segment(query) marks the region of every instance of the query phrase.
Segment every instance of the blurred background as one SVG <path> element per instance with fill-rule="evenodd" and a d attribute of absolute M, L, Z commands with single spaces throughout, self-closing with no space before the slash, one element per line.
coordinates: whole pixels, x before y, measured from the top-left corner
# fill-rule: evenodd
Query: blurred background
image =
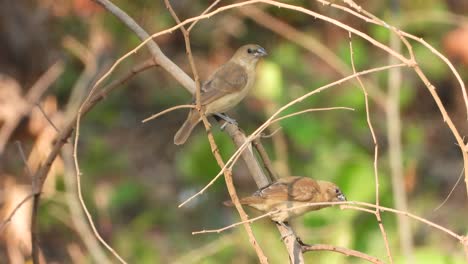
<path fill-rule="evenodd" d="M 182 208 L 176 206 L 199 190 L 218 173 L 219 168 L 213 157 L 203 128 L 198 127 L 184 146 L 173 145 L 173 136 L 186 117 L 186 110 L 178 110 L 145 124 L 140 121 L 164 109 L 191 101 L 191 95 L 162 69 L 152 68 L 136 76 L 97 105 L 81 122 L 78 156 L 81 170 L 83 195 L 101 235 L 130 263 L 257 263 L 258 259 L 241 226 L 218 234 L 191 235 L 193 231 L 223 227 L 239 220 L 237 212 L 221 204 L 229 198 L 223 179 L 219 180 L 204 194 Z M 54 138 L 72 116 L 94 82 L 121 56 L 140 43 L 136 36 L 112 15 L 87 0 L 54 1 L 50 0 L 16 1 L 0 0 L 0 219 L 5 219 L 22 199 L 30 193 L 31 183 L 16 142 L 20 142 L 33 173 L 44 161 L 54 144 Z M 307 15 L 266 5 L 256 5 L 225 12 L 198 23 L 191 32 L 191 42 L 196 64 L 202 80 L 228 59 L 239 46 L 248 43 L 260 43 L 270 54 L 259 64 L 257 84 L 249 97 L 229 113 L 246 133 L 251 133 L 281 106 L 306 93 L 352 73 L 348 32 Z M 455 186 L 463 167 L 461 153 L 427 89 L 411 70 L 404 69 L 399 73 L 382 72 L 362 77 L 370 97 L 370 114 L 379 145 L 380 200 L 383 206 L 394 207 L 401 202 L 409 211 L 461 234 L 467 234 L 467 195 L 463 180 Z M 285 114 L 309 108 L 341 106 L 350 107 L 355 111 L 338 110 L 308 113 L 284 120 L 266 132 L 280 131 L 263 140 L 278 176 L 299 175 L 337 182 L 349 200 L 375 203 L 374 146 L 366 119 L 364 95 L 357 82 L 351 81 L 317 94 L 287 110 Z M 71 144 L 67 143 L 53 165 L 44 187 L 39 214 L 39 244 L 44 258 L 50 263 L 116 263 L 115 259 L 99 246 L 91 232 L 78 203 Z M 396 1 L 358 1 L 364 8 L 393 25 L 423 38 L 452 61 L 465 83 L 468 79 L 468 2 L 452 0 Z M 363 212 L 328 208 L 291 221 L 298 235 L 307 243 L 331 244 L 358 250 L 388 262 L 383 240 L 374 216 Z M 395 263 L 465 263 L 462 246 L 455 239 L 426 225 L 408 219 L 410 233 L 403 233 L 395 214 L 383 213 L 383 220 Z M 418 62 L 431 81 L 462 136 L 467 134 L 466 110 L 459 85 L 447 66 L 425 47 L 412 42 Z M 26 203 L 0 233 L 0 263 L 23 263 L 31 259 L 30 228 L 31 203 Z M 176 24 L 161 1 L 119 1 L 113 1 L 151 34 Z M 311 0 L 284 1 L 337 19 L 398 50 L 387 29 L 363 22 L 345 13 Z M 255 235 L 271 263 L 287 263 L 287 254 L 274 225 L 267 219 L 252 224 Z M 356 36 L 352 36 L 356 71 L 389 64 L 389 55 Z M 155 39 L 165 54 L 191 76 L 182 33 L 178 31 Z M 202 13 L 213 1 L 172 0 L 173 7 L 182 20 Z M 362 259 L 347 257 L 334 252 L 311 252 L 304 254 L 308 263 L 364 263 Z M 257 188 L 241 160 L 234 168 L 234 182 L 240 195 L 252 194 Z M 124 75 L 133 67 L 149 58 L 149 53 L 143 48 L 120 65 L 105 83 Z M 226 161 L 235 149 L 229 137 L 215 126 L 213 131 L 223 157 Z M 395 127 L 401 126 L 401 134 L 388 133 Z M 438 208 L 453 188 L 453 192 L 445 204 Z M 251 218 L 259 213 L 247 209 Z M 220 6 L 233 2 L 221 1 Z"/>

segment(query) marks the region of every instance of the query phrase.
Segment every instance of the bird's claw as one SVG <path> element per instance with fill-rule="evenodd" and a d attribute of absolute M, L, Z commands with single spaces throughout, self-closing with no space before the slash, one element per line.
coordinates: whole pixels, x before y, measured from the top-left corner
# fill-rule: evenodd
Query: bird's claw
<path fill-rule="evenodd" d="M 291 227 L 289 226 L 288 226 L 287 222 L 281 222 L 273 221 L 278 225 L 280 225 L 287 229 L 289 231 L 288 233 L 281 237 L 281 241 L 283 241 L 289 236 L 295 235 L 295 234 Z"/>
<path fill-rule="evenodd" d="M 294 235 L 294 232 L 293 231 L 289 231 L 287 234 L 281 237 L 281 241 L 283 241 L 288 237 Z"/>
<path fill-rule="evenodd" d="M 222 124 L 220 128 L 221 131 L 223 131 L 227 125 L 229 123 L 227 122 L 226 122 Z"/>
<path fill-rule="evenodd" d="M 233 125 L 238 126 L 238 124 L 236 120 L 224 114 L 220 113 L 216 113 L 215 115 L 220 118 L 226 121 L 221 127 L 220 129 L 222 130 L 226 127 L 228 123 Z"/>
<path fill-rule="evenodd" d="M 304 246 L 308 246 L 308 244 L 304 243 L 300 237 L 296 237 L 296 241 L 300 244 L 298 245 Z"/>

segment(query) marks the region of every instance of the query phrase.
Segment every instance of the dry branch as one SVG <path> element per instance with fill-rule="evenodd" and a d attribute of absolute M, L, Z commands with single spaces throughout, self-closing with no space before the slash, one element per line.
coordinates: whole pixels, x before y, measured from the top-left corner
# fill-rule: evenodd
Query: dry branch
<path fill-rule="evenodd" d="M 378 164 L 378 151 L 379 147 L 370 116 L 369 102 L 367 90 L 359 75 L 356 78 L 363 93 L 365 102 L 366 119 L 369 129 L 374 145 L 374 170 L 375 192 L 375 201 L 376 207 L 380 205 L 379 187 Z M 376 217 L 382 236 L 386 250 L 390 263 L 393 263 L 393 260 L 386 232 L 381 218 L 380 211 L 376 209 L 374 213 Z M 354 52 L 351 39 L 351 33 L 349 33 L 349 37 L 350 59 L 353 73 L 356 73 L 356 70 L 354 60 Z M 401 68 L 393 68 L 389 70 L 400 69 Z"/>
<path fill-rule="evenodd" d="M 247 163 L 251 172 L 258 172 L 258 175 L 253 173 L 257 185 L 264 186 L 268 183 L 268 179 L 263 173 L 250 148 L 250 142 L 259 136 L 262 131 L 270 125 L 276 116 L 288 107 L 299 102 L 312 95 L 332 86 L 362 75 L 397 67 L 407 66 L 412 68 L 427 87 L 440 110 L 444 119 L 457 140 L 463 154 L 465 168 L 468 163 L 467 149 L 457 129 L 448 115 L 433 86 L 414 60 L 413 50 L 405 38 L 410 38 L 424 45 L 443 60 L 450 68 L 460 83 L 465 101 L 467 96 L 464 90 L 464 85 L 458 73 L 448 60 L 423 40 L 391 26 L 367 12 L 350 0 L 344 1 L 355 10 L 324 1 L 321 2 L 349 13 L 368 22 L 380 25 L 390 29 L 393 33 L 397 34 L 407 47 L 410 53 L 409 59 L 387 46 L 377 41 L 364 33 L 336 20 L 304 8 L 275 1 L 267 0 L 253 0 L 225 6 L 197 17 L 191 18 L 179 23 L 173 27 L 150 36 L 133 21 L 130 17 L 107 0 L 95 0 L 115 15 L 138 35 L 144 41 L 137 47 L 119 59 L 103 77 L 97 82 L 74 120 L 65 127 L 60 134 L 53 149 L 44 164 L 33 177 L 37 182 L 34 186 L 34 193 L 38 198 L 50 166 L 66 140 L 71 134 L 75 126 L 79 128 L 80 118 L 109 93 L 111 89 L 104 89 L 95 96 L 94 92 L 100 84 L 115 68 L 119 63 L 145 45 L 148 45 L 156 63 L 166 70 L 187 89 L 193 93 L 196 86 L 192 79 L 164 55 L 152 38 L 175 30 L 193 22 L 192 26 L 198 21 L 227 10 L 256 3 L 263 3 L 304 13 L 319 19 L 326 21 L 363 38 L 402 62 L 401 64 L 387 66 L 356 73 L 331 84 L 320 88 L 297 99 L 284 106 L 273 115 L 251 135 L 247 137 L 233 125 L 228 125 L 227 130 L 239 148 L 236 152 L 224 165 L 221 159 L 218 163 L 223 167 L 218 176 L 224 173 L 228 184 L 232 186 L 232 176 L 230 171 L 236 159 L 242 156 Z M 378 178 L 376 173 L 376 205 L 363 203 L 349 203 L 375 208 L 374 215 L 378 216 L 380 211 L 389 211 L 416 219 L 445 232 L 458 239 L 464 246 L 466 252 L 468 252 L 466 238 L 424 219 L 408 213 L 389 208 L 378 206 Z M 295 254 L 297 248 L 293 240 L 292 246 L 288 245 L 289 253 Z M 375 171 L 377 156 L 377 144 L 374 136 L 375 150 Z M 464 175 L 468 190 L 468 171 Z M 235 201 L 237 196 L 231 193 L 231 198 Z M 210 127 L 205 118 L 204 118 L 205 127 Z M 213 153 L 217 150 L 216 146 L 212 145 Z M 75 148 L 78 137 L 78 132 L 75 139 Z M 251 219 L 242 223 L 252 223 Z M 79 166 L 76 165 L 79 177 Z M 362 208 L 362 210 L 368 212 L 368 209 Z M 209 142 L 214 142 L 211 137 Z"/>
<path fill-rule="evenodd" d="M 181 29 L 184 39 L 186 51 L 194 78 L 196 89 L 195 94 L 196 108 L 199 112 L 205 126 L 205 127 L 212 152 L 218 164 L 221 168 L 224 166 L 224 162 L 219 152 L 219 149 L 211 133 L 211 127 L 203 111 L 201 111 L 201 100 L 200 102 L 201 90 L 199 76 L 192 54 L 190 42 L 189 31 L 183 26 L 179 29 Z M 242 220 L 247 220 L 248 217 L 239 201 L 235 187 L 233 183 L 231 170 L 224 171 L 226 185 L 232 201 Z M 267 264 L 268 262 L 267 258 L 257 241 L 253 233 L 251 226 L 247 223 L 244 226 L 249 238 L 250 243 L 255 250 L 261 264 Z M 169 0 L 165 0 L 165 4 L 172 16 L 178 24 L 181 22 L 170 4 Z"/>
<path fill-rule="evenodd" d="M 304 245 L 302 246 L 302 250 L 303 252 L 314 251 L 330 251 L 337 252 L 343 254 L 347 256 L 353 256 L 367 261 L 376 264 L 384 264 L 384 262 L 383 262 L 377 258 L 370 256 L 359 251 L 349 249 L 341 247 L 330 245 L 318 244 L 314 244 L 316 245 Z"/>

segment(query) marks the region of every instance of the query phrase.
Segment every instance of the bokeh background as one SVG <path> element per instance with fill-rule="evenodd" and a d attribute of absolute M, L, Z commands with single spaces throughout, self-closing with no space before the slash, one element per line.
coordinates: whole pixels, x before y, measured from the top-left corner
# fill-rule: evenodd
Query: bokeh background
<path fill-rule="evenodd" d="M 82 120 L 78 153 L 82 174 L 82 187 L 84 199 L 102 236 L 130 263 L 257 263 L 257 257 L 241 227 L 218 234 L 191 235 L 193 231 L 223 227 L 239 220 L 236 211 L 221 204 L 229 198 L 223 179 L 219 180 L 204 194 L 184 207 L 178 208 L 179 203 L 202 188 L 219 170 L 211 152 L 204 129 L 198 127 L 184 146 L 173 145 L 173 136 L 186 117 L 186 110 L 178 110 L 145 124 L 140 120 L 164 109 L 190 101 L 191 95 L 162 69 L 154 68 L 139 74 L 100 103 Z M 21 142 L 31 170 L 35 170 L 50 151 L 56 131 L 44 117 L 42 110 L 60 130 L 94 82 L 121 56 L 141 42 L 120 21 L 88 0 L 60 1 L 42 0 L 16 1 L 0 0 L 0 130 L 11 130 L 0 155 L 0 214 L 3 220 L 30 190 L 30 181 L 15 141 Z M 247 133 L 252 132 L 277 109 L 291 100 L 351 73 L 348 33 L 335 26 L 299 13 L 264 5 L 257 5 L 241 10 L 232 10 L 199 22 L 190 35 L 196 64 L 202 80 L 229 58 L 238 47 L 247 43 L 260 43 L 270 54 L 259 64 L 257 84 L 250 96 L 230 113 Z M 454 188 L 463 167 L 460 151 L 425 86 L 409 69 L 403 69 L 400 96 L 403 185 L 392 186 L 389 159 L 387 100 L 389 81 L 388 71 L 364 77 L 370 96 L 371 117 L 379 144 L 380 204 L 394 208 L 393 188 L 401 188 L 407 196 L 409 211 L 461 234 L 467 234 L 467 195 L 463 181 Z M 279 176 L 296 175 L 306 176 L 337 182 L 349 200 L 375 202 L 373 165 L 374 147 L 366 120 L 364 95 L 356 82 L 347 82 L 315 95 L 290 109 L 287 113 L 309 108 L 344 106 L 356 109 L 308 113 L 282 121 L 268 131 L 282 130 L 263 140 Z M 40 247 L 47 263 L 96 263 L 100 251 L 87 230 L 87 225 L 76 199 L 71 143 L 67 145 L 56 161 L 44 187 L 39 214 Z M 364 8 L 390 23 L 423 38 L 451 60 L 466 83 L 468 79 L 468 2 L 452 0 L 395 1 L 358 1 Z M 374 216 L 363 212 L 327 208 L 292 221 L 299 236 L 307 243 L 326 243 L 355 249 L 387 261 L 384 243 Z M 425 47 L 414 43 L 414 50 L 421 67 L 436 87 L 439 95 L 462 135 L 467 133 L 466 111 L 459 85 L 447 66 Z M 465 263 L 463 248 L 456 240 L 441 232 L 418 222 L 410 221 L 415 263 Z M 26 204 L 0 234 L 0 263 L 24 263 L 30 256 L 29 228 L 30 204 Z M 162 1 L 120 1 L 113 1 L 152 34 L 175 24 Z M 314 1 L 298 0 L 288 2 L 338 19 L 388 45 L 391 37 L 387 29 L 362 22 L 347 14 Z M 286 263 L 287 255 L 278 233 L 269 220 L 261 220 L 252 225 L 261 246 L 272 263 Z M 360 38 L 352 36 L 357 71 L 389 64 L 388 55 Z M 182 34 L 177 31 L 155 39 L 164 53 L 184 70 L 191 75 Z M 407 263 L 402 255 L 396 218 L 393 214 L 383 212 L 383 221 L 396 263 Z M 173 0 L 174 9 L 182 19 L 200 14 L 212 1 Z M 312 252 L 304 254 L 309 263 L 363 263 L 363 260 L 344 256 L 333 252 Z M 241 160 L 234 168 L 234 181 L 240 195 L 251 194 L 257 188 Z M 36 101 L 41 107 L 34 106 L 28 111 L 28 93 L 51 66 L 57 72 Z M 115 79 L 151 56 L 143 49 L 119 66 L 109 79 Z M 215 126 L 213 131 L 223 157 L 227 160 L 235 149 L 229 137 Z M 453 193 L 443 206 L 435 210 L 445 199 L 454 187 Z M 109 255 L 100 259 L 117 262 Z M 221 1 L 220 6 L 233 2 Z M 250 217 L 258 212 L 249 210 Z"/>

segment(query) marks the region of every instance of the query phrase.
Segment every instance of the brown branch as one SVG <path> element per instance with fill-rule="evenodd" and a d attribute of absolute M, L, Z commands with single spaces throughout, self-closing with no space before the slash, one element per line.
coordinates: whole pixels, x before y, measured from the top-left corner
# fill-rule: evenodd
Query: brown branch
<path fill-rule="evenodd" d="M 204 15 L 217 5 L 221 0 L 215 0 L 204 12 L 203 11 L 201 15 Z M 196 24 L 197 24 L 199 20 L 194 21 L 192 24 L 191 24 L 187 30 L 189 33 L 193 28 Z"/>
<path fill-rule="evenodd" d="M 251 134 L 247 138 L 243 133 L 237 134 L 234 130 L 233 134 L 228 130 L 226 130 L 231 137 L 238 137 L 236 144 L 238 148 L 226 163 L 225 165 L 217 175 L 200 191 L 187 199 L 178 207 L 180 207 L 201 194 L 219 178 L 223 174 L 225 170 L 232 167 L 239 157 L 255 138 L 259 136 L 271 123 L 278 115 L 290 107 L 300 102 L 313 95 L 352 79 L 364 75 L 387 70 L 396 67 L 405 67 L 407 64 L 397 64 L 393 65 L 389 65 L 365 70 L 320 87 L 293 100 L 281 107 L 274 113 L 259 127 Z M 253 177 L 259 187 L 260 188 L 265 186 L 269 183 L 267 178 L 259 177 Z M 264 175 L 260 167 L 258 167 L 257 173 L 252 173 L 252 175 Z M 237 144 L 241 142 L 243 144 Z M 248 161 L 244 159 L 244 161 Z"/>
<path fill-rule="evenodd" d="M 464 166 L 466 169 L 468 166 L 468 147 L 464 142 L 460 134 L 446 110 L 440 98 L 437 93 L 434 85 L 432 84 L 413 58 L 415 57 L 411 47 L 405 38 L 409 38 L 418 42 L 427 48 L 444 62 L 450 69 L 459 83 L 461 88 L 466 108 L 468 113 L 468 98 L 465 86 L 458 72 L 450 61 L 443 55 L 433 47 L 421 38 L 415 36 L 406 32 L 402 31 L 397 28 L 390 25 L 374 16 L 351 0 L 342 0 L 347 4 L 359 12 L 362 12 L 371 17 L 380 25 L 390 29 L 393 33 L 398 35 L 405 44 L 412 59 L 413 63 L 409 64 L 413 69 L 420 79 L 423 82 L 433 98 L 444 120 L 454 136 L 463 156 Z M 468 170 L 465 170 L 465 176 L 466 190 L 468 195 Z"/>
<path fill-rule="evenodd" d="M 34 104 L 36 105 L 36 106 L 40 111 L 43 116 L 47 121 L 54 129 L 57 133 L 61 133 L 60 132 L 56 125 L 55 125 L 47 114 L 39 103 Z"/>
<path fill-rule="evenodd" d="M 366 115 L 366 119 L 372 138 L 374 145 L 374 170 L 375 192 L 375 201 L 376 207 L 380 205 L 379 187 L 378 166 L 378 143 L 370 117 L 369 103 L 367 90 L 364 84 L 359 76 L 356 76 L 356 78 L 362 91 L 364 95 Z M 374 213 L 375 216 L 380 229 L 386 250 L 390 263 L 393 263 L 393 260 L 387 236 L 380 213 L 380 211 L 376 209 Z M 350 57 L 353 74 L 357 72 L 356 71 L 354 60 L 354 50 L 352 44 L 351 37 L 351 33 L 349 33 L 349 39 Z"/>
<path fill-rule="evenodd" d="M 253 140 L 253 145 L 257 151 L 263 163 L 264 167 L 268 173 L 270 177 L 270 181 L 275 181 L 273 180 L 278 179 L 278 176 L 274 173 L 274 169 L 271 161 L 259 137 L 258 137 Z"/>
<path fill-rule="evenodd" d="M 300 111 L 277 118 L 272 120 L 271 123 L 275 123 L 285 119 L 299 115 L 306 113 L 313 112 L 321 111 L 338 110 L 347 110 L 354 111 L 355 109 L 348 107 L 328 107 L 326 108 L 312 108 Z"/>
<path fill-rule="evenodd" d="M 271 180 L 278 179 L 278 177 L 274 172 L 273 164 L 272 163 L 266 151 L 261 142 L 261 137 L 256 137 L 252 142 L 259 155 L 262 160 L 264 167 L 267 171 L 269 175 Z M 283 116 L 275 119 L 271 121 L 271 123 L 275 123 L 287 118 L 310 112 L 321 111 L 334 110 L 339 109 L 350 110 L 354 111 L 354 109 L 346 107 L 332 107 L 328 108 L 318 108 L 308 109 L 294 113 Z"/>
<path fill-rule="evenodd" d="M 224 162 L 219 152 L 219 149 L 211 133 L 210 125 L 204 113 L 201 108 L 200 93 L 200 82 L 198 72 L 193 57 L 191 49 L 189 33 L 182 25 L 181 30 L 183 34 L 187 54 L 194 78 L 196 87 L 195 93 L 196 107 L 201 116 L 206 129 L 208 138 L 212 152 L 218 164 L 221 168 L 224 167 Z M 226 170 L 224 174 L 227 188 L 231 198 L 242 220 L 247 220 L 248 217 L 239 201 L 235 187 L 232 178 L 232 173 L 230 170 Z M 255 250 L 261 264 L 267 264 L 268 262 L 267 258 L 258 243 L 253 233 L 251 226 L 247 222 L 244 226 L 249 238 L 249 240 Z M 164 0 L 165 3 L 170 13 L 177 23 L 180 24 L 181 22 L 177 15 L 170 4 L 169 0 Z"/>
<path fill-rule="evenodd" d="M 73 224 L 75 230 L 81 238 L 89 253 L 95 263 L 111 263 L 101 245 L 99 239 L 99 234 L 96 235 L 93 220 L 86 215 L 87 207 L 82 198 L 81 188 L 78 187 L 79 175 L 75 174 L 73 159 L 73 150 L 72 145 L 68 144 L 63 146 L 61 152 L 64 168 L 64 179 L 66 191 L 65 200 L 69 208 L 72 221 L 69 225 Z M 75 116 L 78 109 L 89 88 L 92 84 L 96 76 L 99 76 L 99 71 L 105 66 L 100 66 L 99 59 L 103 54 L 102 46 L 104 43 L 98 41 L 95 45 L 92 40 L 90 41 L 94 51 L 89 50 L 80 43 L 76 41 L 77 47 L 75 52 L 77 56 L 81 58 L 85 67 L 82 73 L 73 87 L 64 111 L 64 123 L 68 123 Z M 96 35 L 101 34 L 96 28 L 92 33 L 91 38 Z"/>
<path fill-rule="evenodd" d="M 403 61 L 405 65 L 413 67 L 418 68 L 415 62 L 411 59 L 407 59 L 386 46 L 376 41 L 367 35 L 361 32 L 342 24 L 338 21 L 329 18 L 318 14 L 309 10 L 299 7 L 273 1 L 248 1 L 238 4 L 231 5 L 223 7 L 199 17 L 189 19 L 170 29 L 155 34 L 151 37 L 155 37 L 172 31 L 185 25 L 185 24 L 207 18 L 217 13 L 236 7 L 261 2 L 271 4 L 280 7 L 287 8 L 308 14 L 324 20 L 358 35 L 367 40 L 374 45 L 382 49 Z M 248 150 L 244 151 L 252 138 L 258 135 L 252 135 L 247 138 L 244 137 L 244 142 L 240 144 L 237 154 L 247 152 Z M 421 72 L 417 73 L 429 89 L 434 88 L 427 79 L 422 77 L 425 75 Z M 458 142 L 464 155 L 465 167 L 467 163 L 466 150 L 463 143 Z M 190 80 L 188 86 L 186 82 L 184 85 L 187 89 L 194 91 L 195 84 Z M 128 53 L 116 62 L 109 72 L 110 73 L 115 67 L 118 64 L 132 53 Z M 139 46 L 130 52 L 134 52 L 148 42 L 153 43 L 149 37 Z M 222 169 L 225 170 L 230 166 L 234 158 L 231 158 Z M 449 126 L 454 133 L 458 140 L 458 132 L 454 126 L 450 127 L 451 119 L 449 125 Z M 372 21 L 372 19 L 358 15 L 366 21 Z M 172 75 L 178 75 L 169 69 L 170 68 L 165 67 Z M 445 111 L 442 104 L 440 102 L 439 109 L 442 105 L 441 112 Z M 468 188 L 468 175 L 466 178 Z M 100 80 L 102 80 L 109 74 L 107 74 Z M 263 130 L 260 127 L 258 131 Z"/>
<path fill-rule="evenodd" d="M 147 118 L 143 120 L 142 119 L 142 123 L 145 123 L 149 121 L 157 118 L 172 111 L 179 109 L 194 108 L 196 107 L 193 105 L 178 105 L 173 107 L 172 107 L 168 109 L 162 111 Z"/>
<path fill-rule="evenodd" d="M 159 36 L 170 33 L 192 22 L 209 18 L 217 14 L 234 8 L 261 3 L 267 4 L 281 8 L 285 8 L 299 12 L 327 22 L 333 24 L 338 27 L 351 32 L 363 38 L 373 45 L 394 56 L 406 65 L 414 65 L 414 61 L 406 58 L 402 55 L 396 52 L 389 47 L 381 43 L 375 39 L 364 33 L 337 20 L 299 6 L 291 5 L 276 1 L 270 0 L 251 0 L 239 3 L 232 4 L 221 7 L 211 12 L 187 19 L 170 28 L 151 35 L 145 38 L 144 35 L 147 34 L 137 23 L 124 12 L 107 0 L 93 0 L 100 4 L 117 17 L 137 34 L 139 38 L 143 40 L 138 46 L 128 52 L 118 59 L 102 77 L 96 82 L 95 87 L 99 86 L 103 80 L 107 78 L 120 63 L 146 45 L 148 45 L 151 53 L 162 67 L 167 71 L 187 89 L 194 95 L 196 88 L 195 82 L 184 72 L 172 62 L 170 64 L 162 63 L 159 59 L 167 59 L 164 54 L 160 55 L 161 51 L 153 39 Z M 154 46 L 158 49 L 155 50 Z"/>
<path fill-rule="evenodd" d="M 56 137 L 55 144 L 43 164 L 34 175 L 33 180 L 36 180 L 38 183 L 33 191 L 35 193 L 42 191 L 42 186 L 53 162 L 60 151 L 61 147 L 65 144 L 75 128 L 76 116 L 61 130 L 61 133 Z M 141 64 L 136 66 L 128 73 L 122 77 L 114 81 L 105 87 L 89 101 L 83 110 L 83 115 L 90 111 L 97 103 L 106 98 L 106 97 L 111 91 L 130 80 L 133 76 L 141 72 L 158 65 L 154 60 L 147 60 Z"/>
<path fill-rule="evenodd" d="M 465 85 L 460 75 L 451 62 L 442 54 L 432 46 L 423 39 L 415 36 L 406 32 L 402 31 L 395 27 L 389 25 L 384 21 L 374 15 L 355 3 L 353 0 L 342 0 L 347 4 L 356 10 L 372 18 L 376 22 L 382 26 L 388 28 L 395 34 L 400 37 L 400 38 L 407 47 L 410 54 L 411 60 L 415 61 L 414 60 L 415 56 L 412 50 L 412 46 L 408 43 L 405 37 L 410 38 L 418 42 L 423 45 L 427 48 L 434 54 L 442 60 L 450 69 L 457 80 L 460 86 L 464 101 L 468 120 L 468 96 Z M 415 63 L 414 67 L 418 67 L 417 63 Z"/>
<path fill-rule="evenodd" d="M 298 30 L 294 27 L 281 20 L 276 18 L 255 6 L 250 6 L 247 8 L 240 8 L 239 11 L 241 14 L 250 18 L 258 24 L 270 30 L 288 40 L 300 46 L 315 55 L 332 68 L 340 75 L 345 76 L 352 74 L 352 71 L 347 64 L 342 61 L 336 53 L 313 37 Z M 385 110 L 386 104 L 385 105 L 386 95 L 378 87 L 375 83 L 370 80 L 367 80 L 370 94 L 378 106 Z"/>
<path fill-rule="evenodd" d="M 456 239 L 463 244 L 466 240 L 465 236 L 459 234 L 447 228 L 437 224 L 422 217 L 413 214 L 408 212 L 400 211 L 396 209 L 391 208 L 382 206 L 378 206 L 374 204 L 365 202 L 353 201 L 348 201 L 344 202 L 331 202 L 309 203 L 301 205 L 290 207 L 285 209 L 272 211 L 250 219 L 247 221 L 250 223 L 254 222 L 280 212 L 287 212 L 298 209 L 306 207 L 321 205 L 332 206 L 336 205 L 340 205 L 340 209 L 347 209 L 363 211 L 371 214 L 375 214 L 375 210 L 370 210 L 366 208 L 359 207 L 357 206 L 361 206 L 375 209 L 384 212 L 388 212 L 403 215 L 410 218 L 423 223 L 440 231 Z M 224 231 L 238 226 L 244 224 L 244 222 L 237 222 L 219 229 L 215 229 L 192 232 L 192 234 L 213 233 L 219 233 Z"/>
<path fill-rule="evenodd" d="M 41 190 L 53 162 L 61 150 L 62 146 L 67 142 L 67 140 L 71 135 L 75 127 L 75 123 L 77 118 L 76 115 L 61 131 L 61 132 L 56 138 L 55 142 L 56 142 L 48 156 L 41 167 L 36 172 L 32 178 L 33 182 L 33 191 L 34 199 L 33 208 L 38 206 Z M 96 104 L 102 100 L 113 90 L 129 80 L 135 75 L 140 72 L 155 66 L 156 62 L 153 60 L 149 60 L 131 69 L 129 73 L 111 83 L 105 87 L 88 102 L 83 109 L 83 115 L 90 111 Z M 38 213 L 36 210 L 33 215 Z"/>
<path fill-rule="evenodd" d="M 289 256 L 290 262 L 294 264 L 299 263 L 304 263 L 304 260 L 300 245 L 296 236 L 293 232 L 291 235 L 291 231 L 282 225 L 276 225 L 280 233 L 287 250 Z M 256 159 L 251 147 L 250 147 L 241 152 L 240 156 L 241 155 L 255 182 L 258 188 L 262 188 L 270 183 L 270 179 L 265 175 L 261 167 Z M 233 141 L 236 146 L 240 149 L 248 142 L 248 138 L 235 126 L 229 123 L 225 129 Z"/>
<path fill-rule="evenodd" d="M 353 256 L 367 261 L 372 263 L 379 264 L 384 264 L 384 262 L 383 262 L 377 258 L 363 253 L 359 251 L 354 250 L 336 246 L 332 245 L 320 244 L 317 244 L 313 245 L 303 245 L 302 248 L 302 252 L 317 251 L 331 251 L 343 254 L 347 256 Z"/>
<path fill-rule="evenodd" d="M 184 39 L 187 56 L 188 57 L 190 66 L 194 77 L 195 87 L 195 96 L 197 108 L 200 112 L 201 115 L 205 114 L 199 110 L 201 110 L 200 97 L 200 81 L 197 68 L 196 67 L 193 57 L 191 49 L 190 39 L 189 34 L 190 34 L 188 30 L 186 30 L 185 26 L 181 26 L 180 29 L 183 35 Z M 164 0 L 165 4 L 171 15 L 177 23 L 178 24 L 182 23 L 181 22 L 177 15 L 170 4 L 169 0 Z"/>
<path fill-rule="evenodd" d="M 101 263 L 105 264 L 111 262 L 106 255 L 100 246 L 98 241 L 94 234 L 88 225 L 79 200 L 79 195 L 77 189 L 77 182 L 74 174 L 75 174 L 73 169 L 72 148 L 68 143 L 67 145 L 63 146 L 61 154 L 64 164 L 64 181 L 66 190 L 65 199 L 69 208 L 72 223 L 76 231 L 83 241 L 91 256 L 96 263 Z"/>
<path fill-rule="evenodd" d="M 434 212 L 438 210 L 447 202 L 458 185 L 463 177 L 463 175 L 465 168 L 462 168 L 462 169 L 456 182 L 453 186 L 451 190 L 444 200 L 433 210 Z"/>
<path fill-rule="evenodd" d="M 156 63 L 164 69 L 176 80 L 180 83 L 187 89 L 193 93 L 195 90 L 195 85 L 193 81 L 190 77 L 162 52 L 160 48 L 154 41 L 149 41 L 153 38 L 142 28 L 127 14 L 111 2 L 107 0 L 92 0 L 99 4 L 115 16 L 130 29 L 141 39 L 146 41 L 139 47 L 147 46 L 151 54 L 156 61 Z M 96 88 L 100 83 L 99 81 L 95 84 Z M 107 74 L 103 76 L 104 78 Z"/>
<path fill-rule="evenodd" d="M 232 176 L 232 172 L 230 169 L 224 171 L 224 174 L 227 188 L 231 199 L 239 214 L 242 221 L 248 221 L 248 217 L 239 201 L 235 187 L 233 183 Z M 225 165 L 223 161 L 218 148 L 216 144 L 209 128 L 209 124 L 206 118 L 206 116 L 202 115 L 202 119 L 207 129 L 207 133 L 211 149 L 218 164 L 222 169 Z M 251 227 L 248 222 L 244 222 L 244 227 L 249 237 L 250 242 L 256 251 L 258 258 L 259 256 L 260 263 L 268 263 L 267 259 L 262 250 L 258 244 L 253 234 Z"/>

